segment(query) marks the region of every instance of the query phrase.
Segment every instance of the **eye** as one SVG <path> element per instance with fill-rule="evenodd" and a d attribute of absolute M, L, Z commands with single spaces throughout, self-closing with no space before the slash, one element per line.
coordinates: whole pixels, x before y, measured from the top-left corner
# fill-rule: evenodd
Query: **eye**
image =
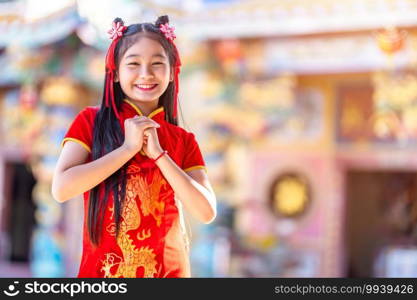
<path fill-rule="evenodd" d="M 164 63 L 160 62 L 157 62 L 153 63 L 153 65 L 162 65 Z"/>
<path fill-rule="evenodd" d="M 139 63 L 135 62 L 130 62 L 132 63 L 128 63 L 128 65 L 139 65 Z"/>

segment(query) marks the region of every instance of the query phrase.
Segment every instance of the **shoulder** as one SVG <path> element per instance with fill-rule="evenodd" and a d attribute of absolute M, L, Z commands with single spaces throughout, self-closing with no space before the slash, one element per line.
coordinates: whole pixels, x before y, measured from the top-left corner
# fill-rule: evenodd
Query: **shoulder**
<path fill-rule="evenodd" d="M 92 106 L 87 106 L 78 113 L 69 128 L 63 140 L 62 147 L 66 141 L 73 141 L 78 143 L 82 146 L 88 151 L 91 152 L 93 136 L 93 132 L 94 124 L 95 117 L 100 107 Z"/>
<path fill-rule="evenodd" d="M 84 130 L 89 128 L 93 128 L 96 115 L 99 110 L 99 107 L 95 106 L 88 106 L 79 111 L 79 112 L 75 117 L 70 128 L 70 131 L 79 130 Z"/>
<path fill-rule="evenodd" d="M 80 111 L 75 118 L 75 121 L 84 123 L 93 124 L 98 111 L 99 111 L 99 107 L 97 106 L 87 106 Z"/>
<path fill-rule="evenodd" d="M 83 115 L 89 117 L 95 117 L 100 108 L 99 106 L 87 106 L 79 112 L 79 115 Z"/>

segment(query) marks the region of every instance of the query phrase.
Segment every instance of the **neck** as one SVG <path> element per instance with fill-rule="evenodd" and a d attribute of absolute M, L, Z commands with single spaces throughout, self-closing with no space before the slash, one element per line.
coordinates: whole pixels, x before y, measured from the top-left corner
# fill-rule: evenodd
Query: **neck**
<path fill-rule="evenodd" d="M 158 103 L 159 99 L 149 102 L 142 102 L 130 99 L 128 99 L 131 103 L 135 104 L 143 114 L 144 116 L 148 116 L 151 113 L 158 108 Z"/>

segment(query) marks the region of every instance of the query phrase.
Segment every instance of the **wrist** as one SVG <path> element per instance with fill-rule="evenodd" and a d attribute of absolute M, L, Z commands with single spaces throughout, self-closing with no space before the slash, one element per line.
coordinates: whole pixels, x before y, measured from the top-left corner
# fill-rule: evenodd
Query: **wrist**
<path fill-rule="evenodd" d="M 163 156 L 164 156 L 169 152 L 166 150 L 161 150 L 161 152 L 156 156 L 151 158 L 153 161 L 155 163 L 160 160 Z"/>
<path fill-rule="evenodd" d="M 164 151 L 161 147 L 158 151 L 155 151 L 155 153 L 149 153 L 149 158 L 153 160 L 156 160 L 160 155 L 164 153 Z"/>
<path fill-rule="evenodd" d="M 120 148 L 123 152 L 129 155 L 133 156 L 139 151 L 137 150 L 136 149 L 125 144 L 122 144 L 122 146 Z"/>

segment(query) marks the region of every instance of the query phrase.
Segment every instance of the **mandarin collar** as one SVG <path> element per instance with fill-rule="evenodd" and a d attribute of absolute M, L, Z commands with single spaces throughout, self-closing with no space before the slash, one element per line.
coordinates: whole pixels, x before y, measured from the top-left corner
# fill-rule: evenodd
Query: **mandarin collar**
<path fill-rule="evenodd" d="M 124 100 L 122 106 L 122 110 L 125 110 L 130 112 L 134 114 L 132 115 L 137 115 L 142 116 L 144 115 L 137 105 L 135 105 L 132 101 L 125 99 Z M 152 119 L 156 121 L 160 121 L 165 120 L 165 116 L 164 107 L 158 107 L 158 108 L 151 112 L 147 117 Z"/>

